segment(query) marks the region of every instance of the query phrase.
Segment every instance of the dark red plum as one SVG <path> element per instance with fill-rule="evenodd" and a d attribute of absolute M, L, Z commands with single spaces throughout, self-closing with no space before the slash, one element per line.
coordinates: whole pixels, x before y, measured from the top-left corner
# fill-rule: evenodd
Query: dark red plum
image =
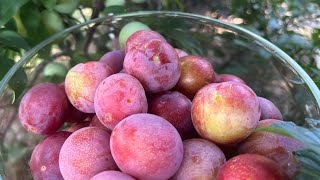
<path fill-rule="evenodd" d="M 229 160 L 223 165 L 218 174 L 217 179 L 218 180 L 272 180 L 289 180 L 288 176 L 287 176 L 283 170 L 277 163 L 270 159 L 260 155 L 256 154 L 242 154 L 244 155 L 239 155 Z"/>
<path fill-rule="evenodd" d="M 157 32 L 150 30 L 141 30 L 132 34 L 128 39 L 125 45 L 125 52 L 128 53 L 131 49 L 135 49 L 136 48 L 143 44 L 152 40 L 158 40 L 166 42 L 165 38 L 163 37 Z"/>
<path fill-rule="evenodd" d="M 90 125 L 90 121 L 83 121 L 85 122 L 76 123 L 72 124 L 66 131 L 70 132 L 74 132 L 82 128 L 87 127 Z"/>
<path fill-rule="evenodd" d="M 238 148 L 238 152 L 241 154 L 249 153 L 254 154 L 259 154 L 269 158 L 273 160 L 284 169 L 288 176 L 292 178 L 292 177 L 298 173 L 299 163 L 296 161 L 292 152 L 296 151 L 303 148 L 303 145 L 299 142 L 292 138 L 291 138 L 277 134 L 266 132 L 254 132 L 246 139 L 239 144 Z M 282 122 L 279 120 L 269 119 L 259 121 L 257 128 L 267 127 L 276 122 Z"/>
<path fill-rule="evenodd" d="M 209 141 L 202 139 L 194 138 L 196 139 L 188 139 L 183 142 L 184 148 L 184 158 L 181 165 L 179 169 L 173 177 L 172 180 L 201 179 L 205 180 L 216 179 L 217 174 L 219 170 L 226 160 L 225 156 L 219 147 Z"/>
<path fill-rule="evenodd" d="M 98 174 L 91 178 L 90 180 L 134 180 L 136 179 L 126 174 L 119 171 L 113 171 L 109 170 L 111 171 L 105 171 Z"/>
<path fill-rule="evenodd" d="M 176 128 L 183 139 L 184 139 L 192 134 L 194 134 L 195 130 L 192 123 L 191 116 L 191 108 L 192 104 L 190 100 L 184 95 L 178 92 L 170 92 L 168 91 L 149 99 L 149 113 L 157 115 L 162 117 L 167 120 Z"/>
<path fill-rule="evenodd" d="M 57 85 L 50 83 L 40 83 L 29 90 L 23 97 L 20 104 L 19 111 L 19 118 L 24 128 L 28 131 L 38 135 L 48 135 L 53 133 L 57 131 L 61 126 L 64 122 L 64 119 L 68 109 L 67 98 L 62 90 Z"/>
<path fill-rule="evenodd" d="M 103 125 L 112 130 L 121 120 L 130 115 L 140 113 L 146 113 L 148 108 L 148 104 L 144 90 L 141 84 L 137 79 L 130 75 L 122 73 L 112 75 L 107 78 L 101 83 L 97 89 L 94 101 L 94 105 L 97 117 Z"/>
<path fill-rule="evenodd" d="M 234 75 L 228 74 L 221 74 L 217 76 L 216 81 L 218 83 L 226 82 L 231 81 L 237 82 L 245 84 L 245 82 L 240 78 Z"/>
<path fill-rule="evenodd" d="M 260 97 L 258 97 L 258 98 L 260 105 L 261 111 L 261 115 L 260 120 L 269 119 L 276 119 L 281 120 L 283 119 L 282 115 L 280 111 L 270 100 Z"/>
<path fill-rule="evenodd" d="M 195 95 L 200 89 L 206 85 L 214 82 L 215 80 L 215 74 L 212 66 L 208 60 L 204 58 L 196 56 L 185 56 L 181 58 L 180 57 L 181 71 L 181 75 L 179 80 L 174 88 L 175 90 L 180 92 L 185 95 L 192 100 Z"/>
<path fill-rule="evenodd" d="M 60 170 L 62 175 L 65 180 L 86 179 L 90 179 L 95 175 L 101 172 L 109 170 L 117 170 L 117 167 L 112 157 L 110 150 L 110 133 L 100 128 L 96 127 L 87 127 L 79 130 L 73 133 L 65 142 L 62 147 L 60 152 L 59 159 Z"/>
<path fill-rule="evenodd" d="M 114 159 L 121 171 L 138 179 L 143 179 L 162 180 L 170 178 L 177 171 L 181 164 L 184 152 L 181 137 L 173 125 L 161 117 L 150 114 L 136 114 L 128 117 L 121 121 L 114 129 L 112 133 L 110 142 L 111 150 Z"/>
<path fill-rule="evenodd" d="M 62 132 L 57 132 L 47 137 L 40 142 L 34 149 L 29 163 L 31 172 L 32 175 L 35 180 L 42 180 L 46 179 L 57 180 L 62 180 L 63 178 L 60 171 L 59 166 L 59 156 L 60 150 L 62 146 L 65 141 L 71 134 L 71 132 L 66 132 L 60 131 Z"/>
<path fill-rule="evenodd" d="M 89 62 L 78 64 L 69 70 L 65 80 L 65 90 L 69 100 L 74 107 L 83 112 L 88 113 L 94 113 L 94 98 L 95 92 L 98 86 L 106 77 L 110 76 L 113 72 L 111 68 L 104 64 L 100 62 L 93 61 L 89 61 Z"/>
<path fill-rule="evenodd" d="M 123 68 L 123 63 L 125 55 L 124 51 L 122 50 L 113 50 L 115 51 L 111 51 L 102 56 L 99 62 L 101 62 L 105 64 L 110 67 L 113 71 L 115 73 L 116 73 L 120 72 Z"/>
<path fill-rule="evenodd" d="M 135 77 L 140 81 L 144 88 L 147 93 L 155 93 L 167 90 L 173 88 L 178 81 L 180 76 L 180 67 L 177 54 L 174 48 L 169 44 L 163 41 L 153 40 L 141 45 L 135 49 L 130 50 L 125 56 L 124 65 L 125 72 Z"/>

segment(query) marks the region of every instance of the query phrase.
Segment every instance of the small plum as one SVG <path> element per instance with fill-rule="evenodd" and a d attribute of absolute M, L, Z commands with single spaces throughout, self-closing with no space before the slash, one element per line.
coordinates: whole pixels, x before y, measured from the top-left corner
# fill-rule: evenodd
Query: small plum
<path fill-rule="evenodd" d="M 205 180 L 216 179 L 217 174 L 219 170 L 226 160 L 225 156 L 219 147 L 209 141 L 202 139 L 196 138 L 194 139 L 188 139 L 183 142 L 184 148 L 184 158 L 181 165 L 179 169 L 173 177 L 172 180 L 202 179 Z"/>
<path fill-rule="evenodd" d="M 69 70 L 65 80 L 65 90 L 68 97 L 72 105 L 79 110 L 86 113 L 94 113 L 94 98 L 95 92 L 98 86 L 106 77 L 110 76 L 113 72 L 110 67 L 100 62 L 92 61 L 88 61 L 90 62 L 82 63 L 78 64 Z"/>
<path fill-rule="evenodd" d="M 263 156 L 255 154 L 242 154 L 244 155 L 239 155 L 229 160 L 223 165 L 218 174 L 217 180 L 242 180 L 246 179 L 255 180 L 272 180 L 270 179 L 277 180 L 290 180 L 286 174 L 280 166 L 272 160 Z"/>
<path fill-rule="evenodd" d="M 66 131 L 70 132 L 74 132 L 82 128 L 87 127 L 89 126 L 90 122 L 91 121 L 83 121 L 85 122 L 76 123 L 72 124 Z"/>
<path fill-rule="evenodd" d="M 124 173 L 119 171 L 115 171 L 109 170 L 110 171 L 105 171 L 98 174 L 91 178 L 90 180 L 134 180 L 136 179 Z"/>
<path fill-rule="evenodd" d="M 180 92 L 185 95 L 192 100 L 195 95 L 200 89 L 206 85 L 214 82 L 215 80 L 215 74 L 212 66 L 208 60 L 204 58 L 196 56 L 185 56 L 179 59 L 179 63 L 181 64 L 181 75 L 179 80 L 174 88 L 175 90 Z"/>
<path fill-rule="evenodd" d="M 123 63 L 125 55 L 124 51 L 122 50 L 115 50 L 107 53 L 100 58 L 99 62 L 101 62 L 105 64 L 111 68 L 114 73 L 116 73 L 120 72 L 123 68 Z"/>
<path fill-rule="evenodd" d="M 194 132 L 195 130 L 192 123 L 191 116 L 191 108 L 192 104 L 190 100 L 184 95 L 176 91 L 172 92 L 167 91 L 162 93 L 161 93 L 152 98 L 148 101 L 149 107 L 149 113 L 157 115 L 162 117 L 167 120 L 176 128 L 183 139 L 184 139 Z"/>
<path fill-rule="evenodd" d="M 19 118 L 24 128 L 30 132 L 39 135 L 48 135 L 53 133 L 57 131 L 61 126 L 64 122 L 64 119 L 68 109 L 67 98 L 62 90 L 57 85 L 50 83 L 40 83 L 30 89 L 23 97 L 20 103 L 19 110 Z"/>
<path fill-rule="evenodd" d="M 143 44 L 152 40 L 158 40 L 166 42 L 166 40 L 157 32 L 150 30 L 141 30 L 132 34 L 128 39 L 125 46 L 125 52 L 127 53 L 132 49 L 134 49 L 138 47 Z"/>
<path fill-rule="evenodd" d="M 270 100 L 260 97 L 258 97 L 258 98 L 260 105 L 261 111 L 261 115 L 260 120 L 269 119 L 276 119 L 281 120 L 283 119 L 282 115 L 280 111 Z"/>
<path fill-rule="evenodd" d="M 217 76 L 216 81 L 218 83 L 226 82 L 231 81 L 237 82 L 245 84 L 245 82 L 240 78 L 234 75 L 228 74 L 221 74 Z"/>
<path fill-rule="evenodd" d="M 64 143 L 61 149 L 59 157 L 59 162 L 60 170 L 62 175 L 65 180 L 86 179 L 90 179 L 95 175 L 101 172 L 108 170 L 116 170 L 117 167 L 112 157 L 110 150 L 110 133 L 100 128 L 96 127 L 85 127 L 75 132 L 71 135 L 68 138 Z"/>
<path fill-rule="evenodd" d="M 60 150 L 62 146 L 65 141 L 71 134 L 71 132 L 67 132 L 61 131 L 62 132 L 57 132 L 49 136 L 48 136 L 39 143 L 35 148 L 31 156 L 30 163 L 29 162 L 31 173 L 32 175 L 35 180 L 48 179 L 55 180 L 59 180 L 63 179 L 59 167 L 59 156 Z"/>
<path fill-rule="evenodd" d="M 239 143 L 250 135 L 256 127 L 260 118 L 260 109 L 258 100 L 256 95 L 251 88 L 242 83 L 228 81 L 230 82 L 216 83 L 208 85 L 199 90 L 192 103 L 192 120 L 195 127 L 201 137 L 212 141 L 218 144 L 225 144 L 223 145 Z"/>
<path fill-rule="evenodd" d="M 102 124 L 108 128 L 112 130 L 121 120 L 133 114 L 142 113 L 146 113 L 148 108 L 147 99 L 143 88 L 141 84 L 137 79 L 130 75 L 122 73 L 118 73 L 110 76 L 104 80 L 102 82 L 96 90 L 96 94 L 94 100 L 94 104 L 96 115 Z"/>
<path fill-rule="evenodd" d="M 111 151 L 115 161 L 121 171 L 138 179 L 143 179 L 162 180 L 170 178 L 177 171 L 181 164 L 183 157 L 184 150 L 183 149 L 183 144 L 180 136 L 176 129 L 166 120 L 158 116 L 150 114 L 135 114 L 123 119 L 114 129 L 111 136 L 110 147 L 111 145 Z"/>
<path fill-rule="evenodd" d="M 147 93 L 155 93 L 167 90 L 173 88 L 178 81 L 180 76 L 180 67 L 177 54 L 174 48 L 169 44 L 163 41 L 157 40 L 153 40 L 139 46 L 139 48 L 133 49 L 128 52 L 125 57 L 124 64 L 124 68 L 126 73 L 130 74 L 135 77 L 140 81 L 144 88 Z"/>
<path fill-rule="evenodd" d="M 246 139 L 239 144 L 238 148 L 238 152 L 241 154 L 249 153 L 262 155 L 269 158 L 273 160 L 285 170 L 289 177 L 293 177 L 297 172 L 299 164 L 294 158 L 292 152 L 300 149 L 304 146 L 301 143 L 292 138 L 291 138 L 277 134 L 266 132 L 254 132 Z M 282 122 L 279 120 L 269 119 L 259 121 L 257 128 L 267 127 L 276 122 Z"/>

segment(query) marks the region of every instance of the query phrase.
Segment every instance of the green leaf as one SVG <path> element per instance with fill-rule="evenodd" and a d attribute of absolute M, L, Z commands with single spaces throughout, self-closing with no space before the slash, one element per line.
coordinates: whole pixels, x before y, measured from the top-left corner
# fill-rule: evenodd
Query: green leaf
<path fill-rule="evenodd" d="M 112 13 L 115 14 L 120 14 L 125 12 L 125 8 L 124 6 L 112 5 L 114 6 L 109 6 L 104 9 L 103 13 L 106 14 Z"/>
<path fill-rule="evenodd" d="M 21 7 L 30 0 L 1 0 L 0 3 L 0 27 L 4 25 L 16 14 L 20 7 Z"/>
<path fill-rule="evenodd" d="M 312 39 L 313 45 L 319 47 L 320 47 L 320 29 L 314 29 L 311 37 Z"/>
<path fill-rule="evenodd" d="M 56 4 L 57 2 L 57 0 L 41 0 L 42 4 L 48 9 L 52 10 Z"/>
<path fill-rule="evenodd" d="M 7 30 L 4 30 L 0 31 L 0 45 L 4 47 L 15 48 L 21 48 L 27 50 L 30 48 L 28 44 L 19 34 L 14 31 Z"/>

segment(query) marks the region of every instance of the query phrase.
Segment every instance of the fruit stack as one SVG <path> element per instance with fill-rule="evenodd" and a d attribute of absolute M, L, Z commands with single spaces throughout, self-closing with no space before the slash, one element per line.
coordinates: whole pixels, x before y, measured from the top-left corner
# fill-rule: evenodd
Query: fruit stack
<path fill-rule="evenodd" d="M 34 179 L 98 180 L 107 179 L 129 180 L 136 179 L 144 180 L 189 179 L 219 179 L 253 179 L 266 180 L 275 179 L 279 180 L 292 178 L 297 172 L 298 164 L 293 157 L 292 152 L 303 147 L 300 143 L 291 138 L 266 132 L 254 132 L 257 127 L 265 127 L 282 120 L 282 116 L 279 110 L 271 101 L 257 96 L 251 88 L 240 78 L 230 74 L 216 74 L 208 59 L 188 54 L 182 50 L 173 48 L 163 36 L 153 30 L 139 30 L 132 34 L 126 42 L 124 50 L 107 52 L 100 60 L 78 64 L 70 69 L 63 84 L 41 83 L 31 88 L 24 96 L 20 104 L 19 115 L 22 125 L 31 133 L 48 136 L 35 147 L 30 160 L 30 169 Z M 74 123 L 67 129 L 60 129 L 65 122 Z"/>

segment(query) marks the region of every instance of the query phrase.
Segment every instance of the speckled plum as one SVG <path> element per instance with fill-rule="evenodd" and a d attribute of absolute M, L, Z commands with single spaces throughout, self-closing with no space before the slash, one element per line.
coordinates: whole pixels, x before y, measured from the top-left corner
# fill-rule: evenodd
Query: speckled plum
<path fill-rule="evenodd" d="M 141 84 L 137 79 L 130 75 L 122 73 L 118 73 L 110 76 L 101 83 L 97 89 L 94 101 L 94 105 L 97 116 L 101 123 L 105 125 L 108 129 L 113 129 L 121 120 L 130 115 L 140 113 L 146 113 L 148 109 L 148 105 L 146 96 L 143 88 Z"/>
<path fill-rule="evenodd" d="M 185 56 L 179 59 L 179 61 L 181 65 L 181 75 L 179 80 L 174 88 L 176 90 L 180 92 L 185 95 L 192 100 L 195 95 L 200 89 L 206 85 L 214 82 L 215 80 L 215 74 L 212 66 L 208 60 L 202 57 L 196 56 Z"/>
<path fill-rule="evenodd" d="M 219 170 L 226 160 L 225 156 L 219 147 L 209 141 L 202 139 L 197 138 L 193 139 L 190 139 L 183 141 L 184 149 L 184 158 L 181 165 L 179 169 L 173 177 L 172 180 L 197 180 L 195 179 L 207 180 L 216 179 L 217 174 Z"/>
<path fill-rule="evenodd" d="M 214 83 L 203 87 L 196 95 L 192 103 L 192 120 L 194 125 L 200 136 L 219 144 L 234 144 L 240 142 L 249 136 L 256 127 L 260 118 L 260 111 L 259 102 L 255 93 L 249 87 L 242 83 L 228 81 L 230 82 Z"/>
<path fill-rule="evenodd" d="M 290 180 L 286 174 L 280 166 L 272 160 L 263 156 L 255 154 L 242 154 L 244 155 L 239 155 L 229 160 L 223 165 L 218 174 L 217 180 L 242 180 L 246 179 L 255 180 Z"/>
<path fill-rule="evenodd" d="M 179 133 L 183 140 L 184 139 L 190 136 L 190 134 L 194 134 L 195 129 L 194 129 L 191 118 L 191 108 L 192 104 L 190 100 L 184 95 L 176 91 L 172 92 L 167 91 L 155 96 L 148 101 L 149 107 L 148 109 L 149 113 L 157 115 L 162 117 L 167 120 L 177 129 Z"/>
<path fill-rule="evenodd" d="M 105 64 L 111 68 L 114 73 L 116 73 L 120 72 L 123 68 L 123 63 L 125 55 L 124 51 L 122 50 L 115 50 L 107 53 L 100 58 L 99 62 L 101 62 Z"/>
<path fill-rule="evenodd" d="M 234 75 L 228 74 L 221 74 L 217 76 L 216 81 L 218 83 L 226 82 L 231 81 L 237 82 L 245 84 L 245 82 L 240 78 Z"/>
<path fill-rule="evenodd" d="M 122 172 L 118 171 L 113 171 L 109 170 L 111 171 L 105 171 L 98 174 L 91 178 L 90 180 L 134 180 L 136 179 Z"/>
<path fill-rule="evenodd" d="M 294 158 L 292 152 L 303 148 L 302 144 L 294 139 L 284 136 L 277 134 L 266 132 L 254 132 L 246 139 L 239 144 L 238 148 L 238 152 L 241 154 L 249 153 L 254 154 L 259 154 L 269 158 L 273 160 L 283 168 L 288 175 L 291 179 L 297 172 L 299 164 Z M 279 120 L 268 119 L 259 121 L 257 128 L 267 127 L 276 122 L 282 122 Z"/>
<path fill-rule="evenodd" d="M 176 48 L 175 49 L 177 53 L 179 58 L 186 56 L 188 56 L 188 54 L 184 51 L 180 49 Z"/>
<path fill-rule="evenodd" d="M 113 72 L 111 68 L 100 62 L 93 61 L 89 61 L 89 62 L 78 64 L 69 70 L 65 80 L 65 90 L 69 100 L 74 107 L 83 112 L 88 113 L 94 113 L 94 98 L 95 92 L 98 86 L 106 77 L 110 76 Z"/>
<path fill-rule="evenodd" d="M 30 132 L 39 135 L 48 135 L 53 133 L 57 131 L 61 126 L 64 122 L 64 119 L 68 109 L 67 98 L 62 90 L 57 85 L 50 83 L 40 83 L 30 89 L 23 97 L 20 103 L 19 110 L 19 118 L 24 128 Z"/>
<path fill-rule="evenodd" d="M 276 119 L 281 120 L 283 119 L 282 115 L 280 111 L 270 100 L 260 97 L 258 97 L 258 100 L 260 104 L 261 111 L 261 115 L 260 120 L 269 119 Z"/>
<path fill-rule="evenodd" d="M 121 121 L 114 129 L 112 133 L 110 142 L 111 150 L 114 159 L 121 171 L 139 179 L 165 180 L 173 176 L 180 166 L 183 158 L 183 153 L 184 153 L 182 140 L 179 134 L 172 124 L 161 117 L 150 114 L 136 114 L 128 117 Z"/>
<path fill-rule="evenodd" d="M 127 73 L 132 75 L 140 81 L 144 88 L 147 93 L 155 93 L 167 90 L 173 88 L 178 81 L 181 73 L 180 66 L 178 59 L 178 56 L 174 48 L 169 44 L 165 42 L 157 40 L 153 40 L 139 46 L 139 48 L 133 49 L 126 54 L 124 62 L 124 68 Z"/>
<path fill-rule="evenodd" d="M 117 170 L 117 167 L 112 157 L 110 150 L 110 133 L 100 128 L 96 127 L 87 127 L 79 130 L 75 132 L 66 140 L 61 149 L 59 159 L 60 170 L 64 179 L 66 180 L 85 179 L 90 179 L 95 175 L 101 172 L 108 170 Z"/>
<path fill-rule="evenodd" d="M 130 36 L 126 42 L 125 47 L 125 52 L 127 53 L 132 49 L 134 49 L 143 44 L 152 40 L 158 40 L 166 42 L 165 38 L 162 36 L 157 32 L 150 30 L 141 30 L 134 33 Z"/>
<path fill-rule="evenodd" d="M 65 141 L 71 134 L 71 132 L 67 132 L 61 131 L 62 132 L 57 132 L 49 136 L 48 136 L 39 143 L 35 148 L 32 153 L 31 158 L 29 163 L 30 167 L 30 170 L 32 175 L 35 180 L 51 179 L 52 180 L 62 180 L 63 178 L 60 171 L 59 166 L 59 156 L 60 150 L 62 146 Z"/>

